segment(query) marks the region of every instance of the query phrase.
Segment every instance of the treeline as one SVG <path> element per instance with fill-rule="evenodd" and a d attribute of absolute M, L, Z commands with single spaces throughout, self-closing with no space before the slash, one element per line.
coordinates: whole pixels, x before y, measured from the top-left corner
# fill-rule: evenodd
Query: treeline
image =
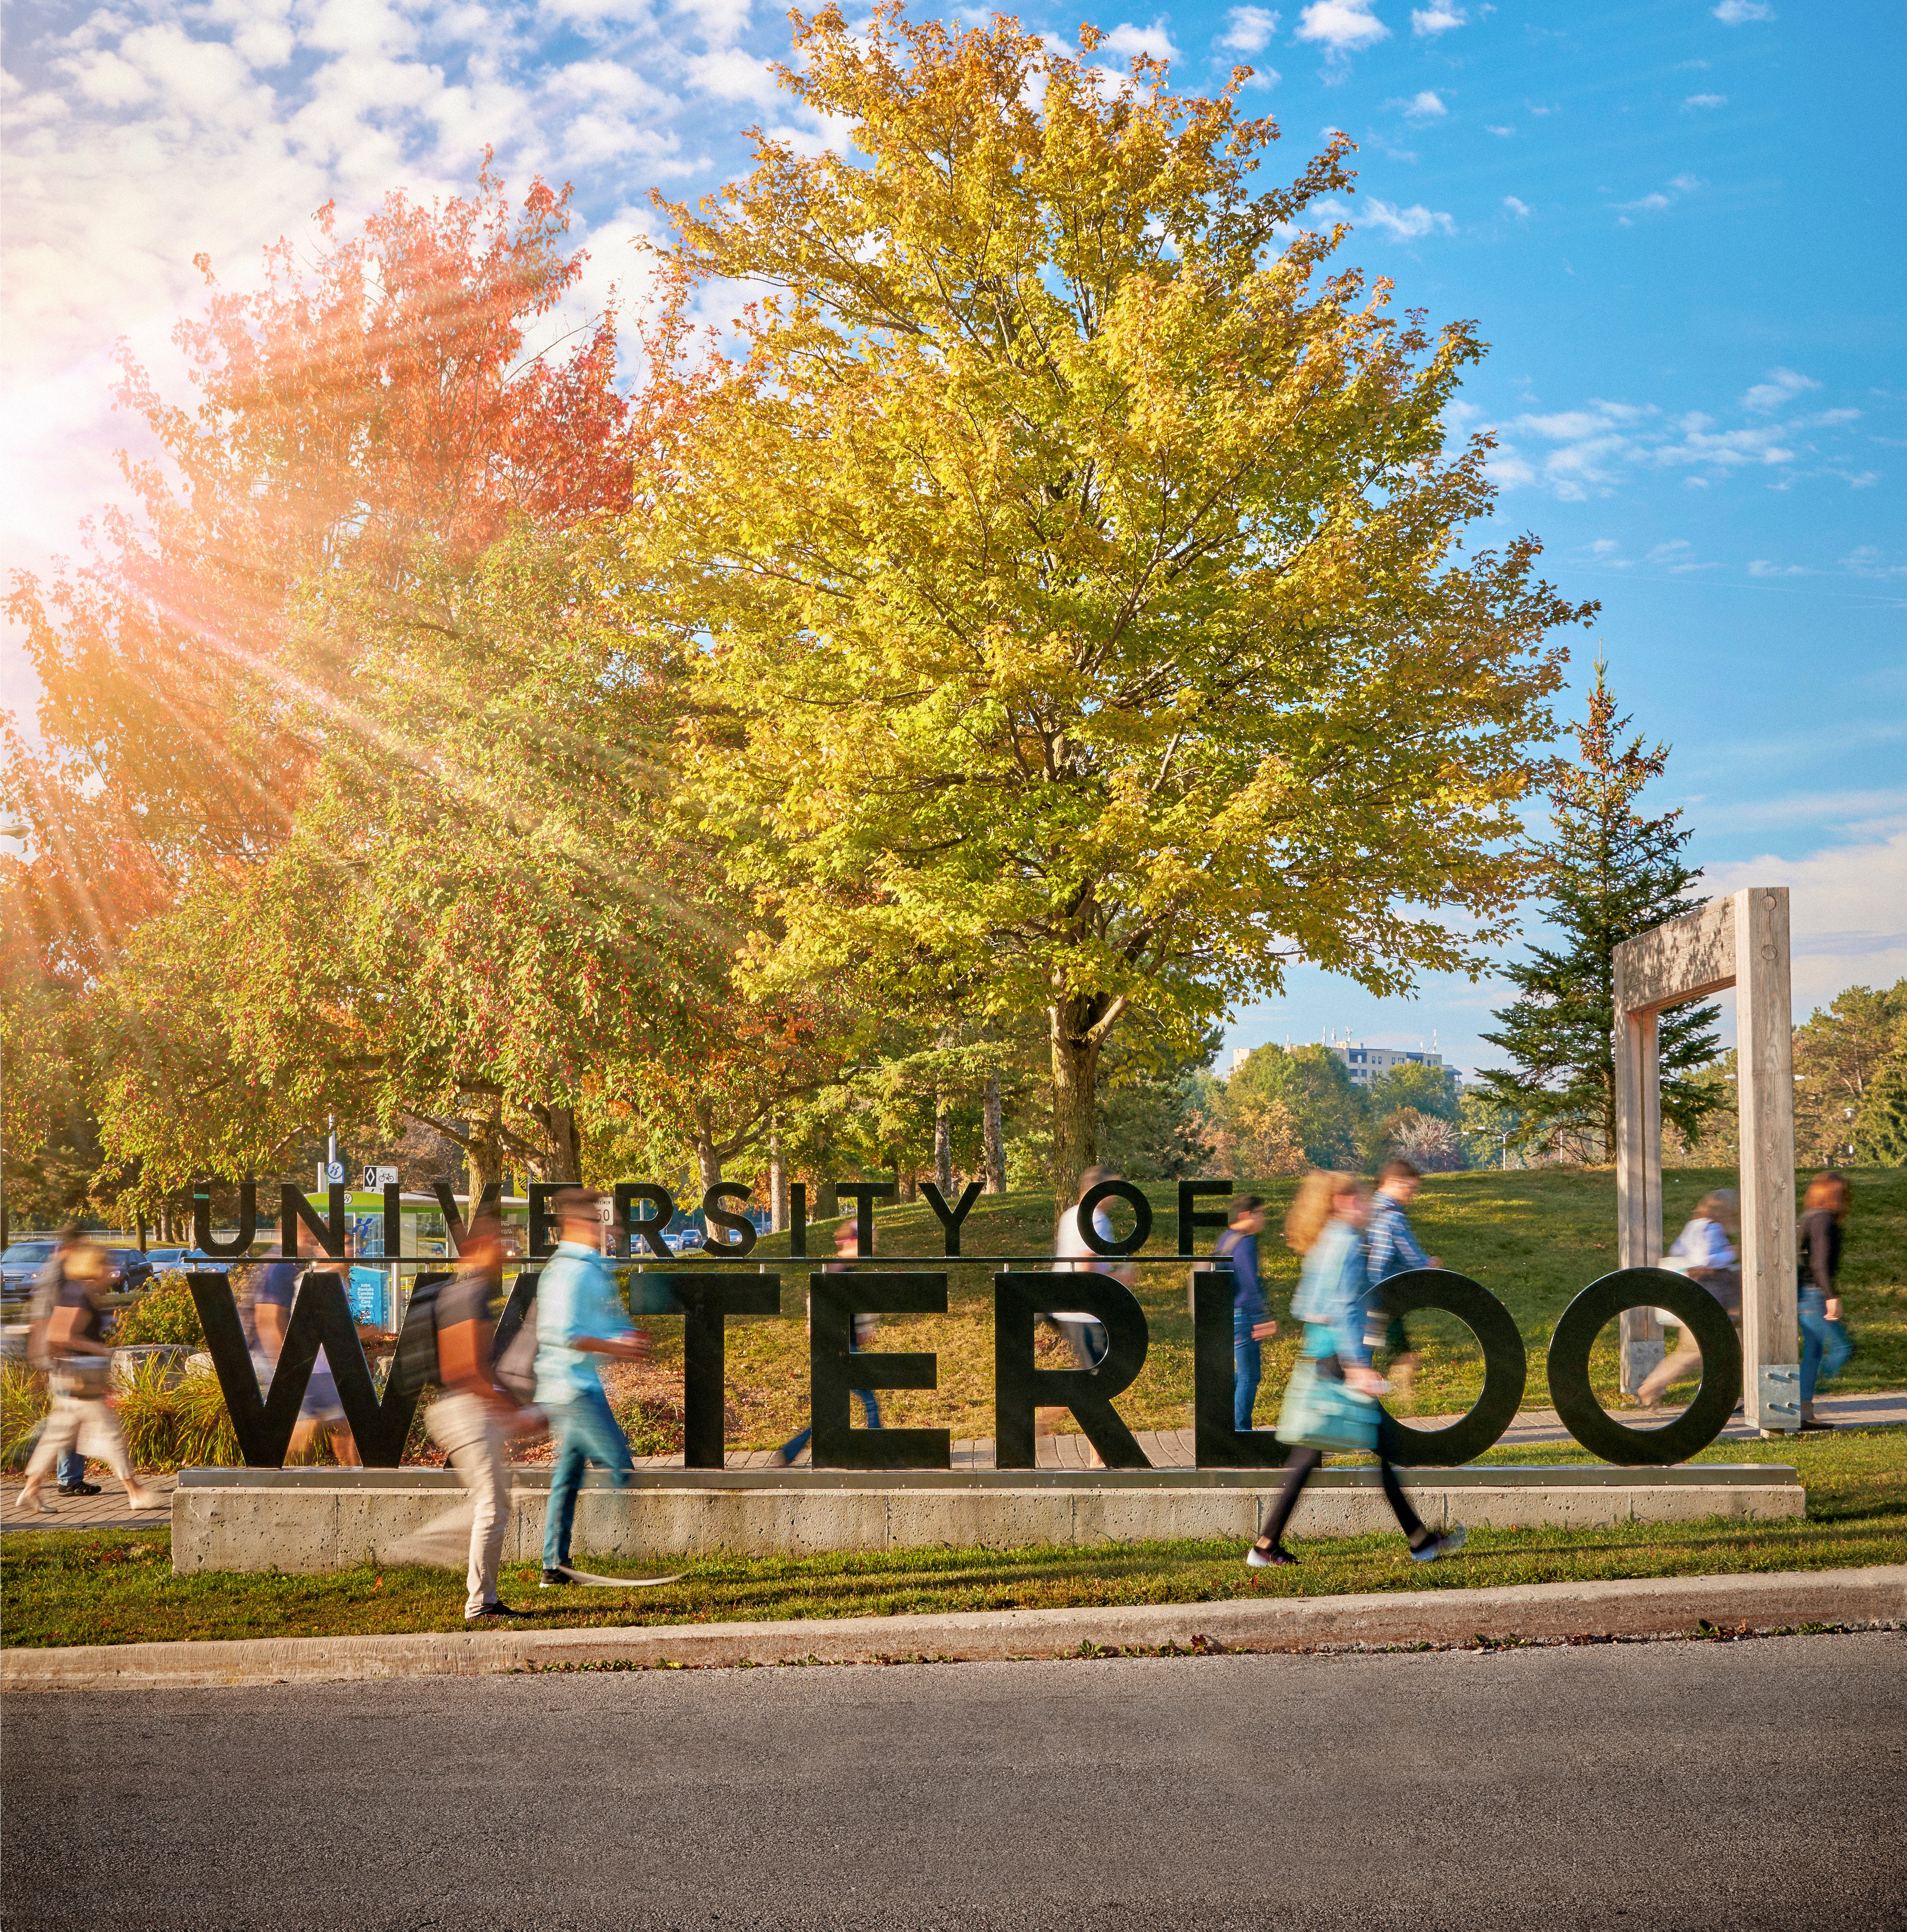
<path fill-rule="evenodd" d="M 279 245 L 251 292 L 220 286 L 179 330 L 194 393 L 170 398 L 128 359 L 119 396 L 155 453 L 128 461 L 139 514 L 102 517 L 80 563 L 10 593 L 45 692 L 37 730 L 8 737 L 0 789 L 32 832 L 4 877 L 5 1142 L 11 1210 L 176 1221 L 194 1179 L 306 1174 L 332 1121 L 353 1161 L 399 1156 L 407 1178 L 816 1177 L 826 1172 L 1072 1181 L 1096 1155 L 1159 1129 L 1227 1009 L 1274 992 L 1300 957 L 1386 996 L 1488 959 L 1539 871 L 1519 808 L 1546 781 L 1561 626 L 1587 620 L 1536 575 L 1533 538 L 1482 546 L 1487 449 L 1446 418 L 1481 341 L 1468 322 L 1433 332 L 1334 256 L 1345 231 L 1302 226 L 1310 203 L 1350 188 L 1342 136 L 1273 189 L 1254 178 L 1276 128 L 1216 97 L 1176 95 L 1143 58 L 1125 88 L 1005 19 L 967 32 L 879 15 L 863 34 L 830 10 L 800 24 L 786 85 L 856 142 L 851 160 L 759 136 L 753 172 L 698 208 L 673 207 L 631 356 L 611 315 L 575 321 L 566 195 L 482 177 L 473 196 L 423 207 L 396 194 L 356 231 L 324 210 L 308 246 Z M 1233 1079 L 1179 1122 L 1240 1166 L 1362 1144 L 1295 1055 L 1290 1078 Z M 718 342 L 698 305 L 738 286 L 758 297 Z"/>

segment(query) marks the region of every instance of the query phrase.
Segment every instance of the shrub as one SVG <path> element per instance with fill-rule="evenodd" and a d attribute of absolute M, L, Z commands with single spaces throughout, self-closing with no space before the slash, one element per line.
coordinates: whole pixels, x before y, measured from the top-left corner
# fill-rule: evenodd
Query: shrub
<path fill-rule="evenodd" d="M 122 1313 L 111 1338 L 116 1346 L 152 1344 L 180 1344 L 203 1348 L 206 1340 L 195 1304 L 183 1274 L 169 1272 L 153 1287 Z"/>

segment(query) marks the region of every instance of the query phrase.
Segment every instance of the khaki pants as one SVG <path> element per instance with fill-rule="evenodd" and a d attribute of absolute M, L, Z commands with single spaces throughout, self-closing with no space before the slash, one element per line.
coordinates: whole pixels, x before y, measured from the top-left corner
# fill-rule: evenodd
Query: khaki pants
<path fill-rule="evenodd" d="M 498 1571 L 511 1509 L 511 1472 L 505 1454 L 505 1436 L 488 1406 L 476 1396 L 446 1395 L 425 1412 L 426 1431 L 446 1455 L 463 1481 L 467 1500 L 383 1552 L 387 1559 L 454 1566 L 458 1556 L 467 1553 L 466 1616 L 474 1616 L 496 1599 Z"/>
<path fill-rule="evenodd" d="M 38 1482 L 68 1449 L 77 1449 L 82 1456 L 104 1462 L 120 1480 L 129 1480 L 131 1473 L 129 1454 L 117 1414 L 102 1397 L 86 1398 L 56 1394 L 53 1396 L 50 1409 L 24 1474 L 27 1484 Z"/>

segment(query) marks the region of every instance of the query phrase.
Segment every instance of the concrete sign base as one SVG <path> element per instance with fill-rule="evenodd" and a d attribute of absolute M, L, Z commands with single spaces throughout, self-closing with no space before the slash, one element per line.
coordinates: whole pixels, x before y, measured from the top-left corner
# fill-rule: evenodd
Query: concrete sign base
<path fill-rule="evenodd" d="M 954 1471 L 905 1474 L 785 1471 L 647 1472 L 620 1492 L 593 1472 L 578 1500 L 574 1546 L 596 1557 L 643 1564 L 722 1552 L 746 1558 L 942 1546 L 1001 1548 L 1206 1538 L 1249 1541 L 1280 1484 L 1277 1471 Z M 462 1502 L 458 1479 L 448 1471 L 185 1471 L 173 1499 L 172 1544 L 175 1573 L 221 1570 L 321 1572 L 374 1560 Z M 1791 1467 L 1701 1464 L 1639 1470 L 1599 1465 L 1488 1466 L 1400 1473 L 1414 1507 L 1429 1527 L 1585 1527 L 1702 1520 L 1765 1520 L 1805 1516 L 1806 1492 Z M 1299 1536 L 1365 1535 L 1395 1527 L 1373 1468 L 1320 1470 L 1299 1504 L 1292 1528 Z M 536 1562 L 540 1556 L 548 1471 L 519 1469 L 506 1562 Z"/>

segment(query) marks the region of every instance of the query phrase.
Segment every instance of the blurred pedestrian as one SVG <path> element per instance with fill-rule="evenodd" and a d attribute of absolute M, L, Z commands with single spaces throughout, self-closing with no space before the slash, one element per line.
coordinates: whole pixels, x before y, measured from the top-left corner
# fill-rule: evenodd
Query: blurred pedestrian
<path fill-rule="evenodd" d="M 300 1261 L 282 1257 L 254 1264 L 247 1283 L 240 1312 L 263 1393 L 268 1393 L 289 1331 L 293 1311 L 312 1270 Z M 323 1436 L 341 1466 L 360 1467 L 362 1460 L 345 1414 L 325 1350 L 319 1348 L 287 1450 L 288 1463 L 314 1456 L 318 1438 Z M 382 1332 L 367 1324 L 359 1324 L 359 1340 L 374 1346 L 382 1340 Z M 333 1264 L 341 1274 L 349 1264 Z"/>
<path fill-rule="evenodd" d="M 1283 1546 L 1283 1534 L 1308 1478 L 1324 1460 L 1318 1441 L 1376 1453 L 1383 1490 L 1415 1561 L 1432 1562 L 1462 1548 L 1467 1533 L 1461 1525 L 1440 1536 L 1425 1528 L 1406 1498 L 1390 1459 L 1400 1445 L 1395 1425 L 1374 1400 L 1389 1386 L 1370 1368 L 1366 1337 L 1371 1290 L 1362 1235 L 1368 1206 L 1358 1178 L 1345 1173 L 1315 1172 L 1305 1177 L 1284 1225 L 1287 1242 L 1305 1258 L 1292 1311 L 1305 1324 L 1302 1350 L 1279 1424 L 1281 1438 L 1294 1442 L 1283 1487 L 1245 1561 L 1252 1568 L 1287 1564 L 1296 1560 Z"/>
<path fill-rule="evenodd" d="M 844 1220 L 836 1228 L 834 1238 L 836 1258 L 825 1264 L 824 1273 L 847 1273 L 846 1262 L 858 1255 L 858 1238 L 854 1223 Z M 812 1437 L 812 1425 L 800 1430 L 779 1448 L 770 1458 L 770 1467 L 788 1467 L 802 1452 Z M 854 1316 L 852 1351 L 857 1352 L 864 1347 L 878 1330 L 878 1317 L 871 1313 Z M 875 1392 L 870 1389 L 857 1389 L 852 1391 L 862 1406 L 867 1427 L 878 1429 L 882 1425 Z M 812 1303 L 810 1299 L 808 1328 L 812 1334 Z"/>
<path fill-rule="evenodd" d="M 611 1271 L 601 1252 L 600 1198 L 593 1190 L 572 1186 L 557 1196 L 556 1207 L 560 1238 L 554 1256 L 541 1273 L 537 1290 L 537 1405 L 547 1413 L 558 1445 L 551 1472 L 543 1552 L 542 1585 L 546 1588 L 568 1583 L 575 1499 L 589 1462 L 605 1468 L 618 1490 L 631 1481 L 635 1468 L 629 1445 L 602 1388 L 596 1357 L 638 1361 L 647 1353 L 647 1339 L 632 1327 Z"/>
<path fill-rule="evenodd" d="M 1227 1260 L 1233 1274 L 1234 1430 L 1242 1432 L 1253 1429 L 1256 1400 L 1262 1378 L 1262 1343 L 1276 1334 L 1277 1323 L 1270 1318 L 1261 1286 L 1257 1242 L 1266 1226 L 1261 1196 L 1239 1195 L 1230 1204 L 1227 1228 L 1216 1244 L 1216 1253 Z"/>
<path fill-rule="evenodd" d="M 85 1237 L 76 1225 L 65 1228 L 58 1237 L 53 1252 L 38 1275 L 29 1309 L 27 1357 L 30 1365 L 50 1376 L 56 1371 L 57 1364 L 46 1347 L 50 1322 L 65 1277 L 66 1258 L 83 1243 Z M 100 1494 L 101 1486 L 86 1480 L 86 1458 L 76 1449 L 68 1449 L 59 1456 L 57 1468 L 58 1493 L 72 1498 Z"/>
<path fill-rule="evenodd" d="M 491 1209 L 476 1216 L 462 1238 L 457 1268 L 451 1278 L 416 1288 L 392 1371 L 392 1384 L 408 1396 L 436 1390 L 425 1412 L 425 1430 L 463 1480 L 465 1502 L 382 1551 L 383 1561 L 452 1566 L 466 1561 L 466 1622 L 527 1616 L 497 1600 L 497 1577 L 511 1506 L 512 1480 L 506 1447 L 511 1438 L 542 1426 L 542 1412 L 524 1404 L 500 1382 L 492 1356 L 493 1337 L 502 1294 L 503 1250 L 500 1218 Z"/>
<path fill-rule="evenodd" d="M 1845 1176 L 1830 1170 L 1815 1176 L 1806 1190 L 1797 1236 L 1799 1271 L 1797 1301 L 1802 1340 L 1800 1370 L 1802 1430 L 1827 1431 L 1835 1426 L 1816 1418 L 1814 1399 L 1819 1381 L 1837 1376 L 1854 1354 L 1854 1346 L 1845 1325 L 1837 1279 L 1845 1216 L 1851 1202 L 1851 1186 Z"/>
<path fill-rule="evenodd" d="M 55 1507 L 41 1496 L 47 1475 L 64 1453 L 73 1451 L 104 1461 L 125 1486 L 130 1507 L 137 1510 L 164 1508 L 164 1498 L 146 1490 L 134 1478 L 125 1438 L 110 1391 L 111 1346 L 104 1338 L 104 1303 L 110 1287 L 111 1273 L 104 1250 L 75 1231 L 68 1231 L 59 1283 L 55 1290 L 42 1348 L 50 1363 L 50 1411 L 27 1466 L 19 1503 L 23 1509 L 52 1514 Z"/>
<path fill-rule="evenodd" d="M 1401 1313 L 1391 1306 L 1381 1286 L 1387 1279 L 1412 1270 L 1440 1267 L 1439 1258 L 1425 1254 L 1415 1237 L 1407 1211 L 1422 1187 L 1420 1170 L 1407 1158 L 1394 1156 L 1380 1168 L 1377 1188 L 1371 1198 L 1365 1235 L 1368 1273 L 1377 1290 L 1373 1297 L 1371 1328 L 1367 1338 L 1372 1348 L 1382 1346 L 1392 1356 L 1386 1371 L 1401 1399 L 1407 1397 L 1419 1363 Z"/>
<path fill-rule="evenodd" d="M 1732 1240 L 1739 1223 L 1739 1201 L 1734 1190 L 1716 1190 L 1703 1197 L 1664 1260 L 1712 1295 L 1738 1327 L 1742 1311 L 1739 1259 Z M 1700 1372 L 1702 1357 L 1691 1329 L 1680 1324 L 1677 1348 L 1650 1371 L 1635 1393 L 1637 1406 L 1647 1410 L 1659 1406 L 1664 1393 L 1673 1382 Z"/>

